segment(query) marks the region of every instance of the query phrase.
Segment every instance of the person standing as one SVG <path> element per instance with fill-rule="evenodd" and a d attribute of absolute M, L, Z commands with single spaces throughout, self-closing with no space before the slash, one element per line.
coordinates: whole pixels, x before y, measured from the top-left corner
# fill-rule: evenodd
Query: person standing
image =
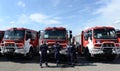
<path fill-rule="evenodd" d="M 75 54 L 74 52 L 75 56 L 75 62 L 77 62 L 77 55 L 80 54 L 81 50 L 79 42 L 76 42 L 75 45 Z"/>
<path fill-rule="evenodd" d="M 59 66 L 60 62 L 60 53 L 61 47 L 59 42 L 57 42 L 53 45 L 54 51 L 54 56 L 56 61 L 56 65 Z"/>
<path fill-rule="evenodd" d="M 68 44 L 67 49 L 68 54 L 67 52 L 68 56 L 68 61 L 70 62 L 70 66 L 71 64 L 73 67 L 76 55 L 76 51 L 74 43 L 70 44 Z"/>
<path fill-rule="evenodd" d="M 48 47 L 45 41 L 44 41 L 42 45 L 40 47 L 40 63 L 41 69 L 42 67 L 43 69 L 42 64 L 44 61 L 47 67 L 48 67 L 47 59 L 48 61 L 47 57 L 47 53 Z"/>

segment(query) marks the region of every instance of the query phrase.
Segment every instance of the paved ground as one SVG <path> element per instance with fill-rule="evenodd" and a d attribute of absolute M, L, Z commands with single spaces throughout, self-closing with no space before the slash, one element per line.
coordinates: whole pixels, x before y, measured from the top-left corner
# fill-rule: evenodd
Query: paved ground
<path fill-rule="evenodd" d="M 65 62 L 60 66 L 62 67 L 56 67 L 56 63 L 55 65 L 54 61 L 50 61 L 49 65 L 51 66 L 49 67 L 47 67 L 43 66 L 45 67 L 41 69 L 39 65 L 39 57 L 33 57 L 35 58 L 31 60 L 27 60 L 23 58 L 5 59 L 7 58 L 3 57 L 0 57 L 0 71 L 120 71 L 120 58 L 118 58 L 112 62 L 111 61 L 107 61 L 103 59 L 91 61 L 87 61 L 84 57 L 79 57 L 78 59 L 78 63 L 75 63 L 77 64 L 73 67 L 65 63 L 67 62 Z"/>

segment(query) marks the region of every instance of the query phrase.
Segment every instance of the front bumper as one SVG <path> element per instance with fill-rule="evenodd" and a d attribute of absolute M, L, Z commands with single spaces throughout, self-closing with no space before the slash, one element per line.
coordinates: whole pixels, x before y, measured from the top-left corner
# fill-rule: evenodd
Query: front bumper
<path fill-rule="evenodd" d="M 1 49 L 0 53 L 4 55 L 5 54 L 11 54 L 9 53 L 14 54 L 21 54 L 25 55 L 26 54 L 26 50 L 23 48 L 20 49 L 16 47 L 6 48 L 8 47 L 1 47 Z"/>
<path fill-rule="evenodd" d="M 89 50 L 91 54 L 103 54 L 104 53 L 103 50 L 99 49 L 92 49 L 90 50 Z"/>
<path fill-rule="evenodd" d="M 119 56 L 120 52 L 120 48 L 112 47 L 114 48 L 97 48 L 91 49 L 88 51 L 92 54 L 118 54 Z"/>
<path fill-rule="evenodd" d="M 120 48 L 118 48 L 115 50 L 116 54 L 119 54 L 120 56 Z"/>

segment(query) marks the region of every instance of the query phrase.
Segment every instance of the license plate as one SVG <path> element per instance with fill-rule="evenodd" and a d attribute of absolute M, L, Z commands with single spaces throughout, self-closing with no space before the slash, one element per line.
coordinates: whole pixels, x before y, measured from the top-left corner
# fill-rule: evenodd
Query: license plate
<path fill-rule="evenodd" d="M 6 52 L 14 52 L 14 49 L 6 49 Z"/>

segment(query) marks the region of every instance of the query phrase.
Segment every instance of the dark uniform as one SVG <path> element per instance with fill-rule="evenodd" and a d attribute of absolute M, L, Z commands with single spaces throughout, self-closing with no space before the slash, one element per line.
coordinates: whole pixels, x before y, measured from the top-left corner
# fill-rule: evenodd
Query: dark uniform
<path fill-rule="evenodd" d="M 77 41 L 75 47 L 77 52 L 80 52 L 81 50 L 80 45 Z"/>
<path fill-rule="evenodd" d="M 45 43 L 41 45 L 40 48 L 41 53 L 40 56 L 40 65 L 42 69 L 42 63 L 45 62 L 46 66 L 48 66 L 47 59 L 47 52 L 48 48 L 47 43 L 46 45 Z"/>
<path fill-rule="evenodd" d="M 75 62 L 77 62 L 77 55 L 79 53 L 81 52 L 80 44 L 77 42 L 76 41 L 75 50 L 76 48 L 75 55 Z M 77 54 L 76 53 L 77 51 Z"/>
<path fill-rule="evenodd" d="M 53 45 L 54 51 L 54 58 L 55 56 L 57 67 L 60 62 L 60 55 L 61 45 L 60 47 L 59 42 L 57 42 Z"/>
<path fill-rule="evenodd" d="M 68 57 L 68 61 L 71 62 L 69 63 L 73 65 L 75 60 L 76 55 L 76 51 L 75 46 L 74 44 L 69 44 L 67 47 Z"/>

